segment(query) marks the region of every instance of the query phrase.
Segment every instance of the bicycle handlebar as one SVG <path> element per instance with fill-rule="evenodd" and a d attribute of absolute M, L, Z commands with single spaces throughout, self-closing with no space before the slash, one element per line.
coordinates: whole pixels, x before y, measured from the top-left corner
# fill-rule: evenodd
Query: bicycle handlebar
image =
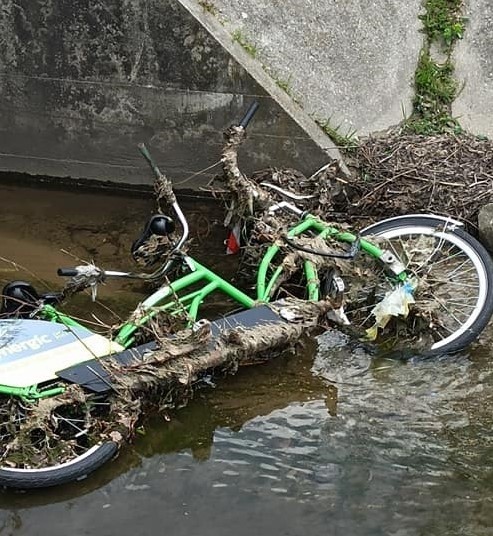
<path fill-rule="evenodd" d="M 104 279 L 106 277 L 114 277 L 133 278 L 149 280 L 156 280 L 166 273 L 173 263 L 173 259 L 168 259 L 168 261 L 151 274 L 115 271 L 111 270 L 102 270 L 95 267 L 99 272 L 95 275 L 90 273 L 90 276 Z M 189 231 L 188 223 L 179 205 L 173 195 L 173 199 L 168 200 L 179 220 L 182 227 L 182 235 L 172 249 L 171 254 L 178 252 L 187 239 Z M 138 149 L 147 162 L 157 179 L 164 178 L 169 184 L 171 194 L 172 190 L 171 184 L 168 180 L 161 172 L 144 143 L 139 143 Z M 238 126 L 244 129 L 249 125 L 260 105 L 258 101 L 253 101 L 250 105 L 240 122 Z M 86 273 L 78 267 L 72 268 L 58 268 L 57 275 L 64 277 L 71 277 L 86 276 Z M 280 190 L 280 188 L 273 188 Z"/>
<path fill-rule="evenodd" d="M 149 151 L 145 145 L 144 143 L 139 143 L 138 148 L 140 152 L 144 157 L 148 163 L 155 175 L 158 179 L 162 177 L 162 175 L 157 165 L 154 161 Z"/>
<path fill-rule="evenodd" d="M 239 128 L 240 126 L 245 130 L 252 119 L 258 109 L 260 105 L 258 101 L 254 101 L 250 106 L 242 119 L 239 124 Z"/>
<path fill-rule="evenodd" d="M 65 277 L 72 277 L 77 276 L 79 272 L 74 268 L 58 268 L 57 273 L 58 276 Z"/>

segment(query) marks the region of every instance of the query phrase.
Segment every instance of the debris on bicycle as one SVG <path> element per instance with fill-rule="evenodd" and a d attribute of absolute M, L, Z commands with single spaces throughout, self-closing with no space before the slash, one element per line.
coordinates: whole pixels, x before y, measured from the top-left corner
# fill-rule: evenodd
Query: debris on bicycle
<path fill-rule="evenodd" d="M 103 283 L 104 283 L 104 272 L 99 268 L 93 264 L 88 264 L 75 267 L 74 271 L 75 271 L 74 275 L 67 281 L 63 291 L 67 297 L 88 288 L 91 292 L 92 301 L 95 301 L 97 294 L 97 285 Z"/>

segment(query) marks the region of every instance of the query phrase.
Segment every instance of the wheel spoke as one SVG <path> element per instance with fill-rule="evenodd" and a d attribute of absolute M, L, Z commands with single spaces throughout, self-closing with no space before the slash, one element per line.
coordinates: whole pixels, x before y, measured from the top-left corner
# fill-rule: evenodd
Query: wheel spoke
<path fill-rule="evenodd" d="M 104 401 L 72 402 L 61 402 L 57 408 L 46 414 L 43 410 L 37 414 L 37 404 L 23 406 L 15 399 L 4 398 L 0 397 L 0 414 L 2 418 L 0 422 L 0 458 L 5 466 L 18 469 L 41 470 L 52 465 L 57 465 L 75 460 L 90 449 L 98 440 L 97 436 L 93 438 L 93 419 L 92 412 L 105 412 L 109 407 L 109 403 Z"/>
<path fill-rule="evenodd" d="M 431 279 L 427 278 L 427 282 L 444 284 L 457 286 L 465 288 L 469 288 L 478 289 L 480 288 L 479 285 L 473 285 L 465 283 L 461 283 L 453 281 L 442 279 Z"/>
<path fill-rule="evenodd" d="M 470 262 L 469 259 L 465 258 L 467 259 L 464 261 L 451 272 L 446 275 L 446 277 L 450 278 L 457 273 L 458 270 L 464 266 L 469 262 Z M 473 267 L 469 268 L 469 272 L 471 270 L 475 270 L 475 269 L 474 265 Z M 468 271 L 467 270 L 462 273 L 468 273 Z"/>
<path fill-rule="evenodd" d="M 463 323 L 456 317 L 454 313 L 453 314 L 443 302 L 443 301 L 438 298 L 432 294 L 432 295 L 437 303 L 446 311 L 450 314 L 450 316 L 460 325 L 458 326 L 462 326 Z"/>
<path fill-rule="evenodd" d="M 452 255 L 448 255 L 446 251 L 446 256 L 442 259 L 433 263 L 435 267 L 440 264 L 444 262 L 449 262 L 458 256 L 463 256 L 464 254 L 460 249 L 458 252 Z M 449 252 L 453 250 L 455 246 L 451 246 L 453 247 L 449 248 Z"/>

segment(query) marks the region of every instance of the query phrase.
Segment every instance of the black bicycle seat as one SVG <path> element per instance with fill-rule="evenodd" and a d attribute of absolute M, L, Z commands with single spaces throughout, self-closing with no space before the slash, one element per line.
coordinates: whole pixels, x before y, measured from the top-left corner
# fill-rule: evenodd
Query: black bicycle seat
<path fill-rule="evenodd" d="M 136 259 L 139 248 L 144 245 L 149 238 L 153 235 L 162 236 L 166 236 L 172 233 L 175 229 L 175 224 L 172 218 L 166 215 L 160 214 L 152 216 L 146 223 L 142 233 L 133 243 L 131 247 L 131 253 L 134 259 Z"/>

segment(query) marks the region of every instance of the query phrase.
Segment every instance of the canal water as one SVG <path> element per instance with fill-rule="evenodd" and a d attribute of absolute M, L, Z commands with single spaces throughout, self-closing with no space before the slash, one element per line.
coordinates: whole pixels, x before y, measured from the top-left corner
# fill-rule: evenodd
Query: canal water
<path fill-rule="evenodd" d="M 414 536 L 463 535 L 493 535 L 493 335 L 491 326 L 471 351 L 455 357 L 401 361 L 370 358 L 357 344 L 334 331 L 306 341 L 294 352 L 261 366 L 248 367 L 197 392 L 189 405 L 167 416 L 151 415 L 142 434 L 113 462 L 83 482 L 56 489 L 31 493 L 0 492 L 0 535 L 152 535 L 187 536 L 202 535 Z M 133 269 L 128 248 L 153 208 L 152 200 L 143 196 L 59 191 L 0 185 L 0 257 L 0 281 L 31 278 L 41 288 L 61 285 L 55 268 L 80 263 L 77 259 L 92 260 L 107 268 Z M 235 273 L 234 261 L 223 257 L 221 211 L 204 199 L 184 199 L 184 208 L 192 223 L 194 254 L 225 275 Z M 125 315 L 142 297 L 145 289 L 133 283 L 106 285 L 98 296 L 105 307 L 91 304 L 89 297 L 82 297 L 74 307 L 83 317 L 110 322 Z M 26 268 L 22 272 L 10 260 Z"/>

